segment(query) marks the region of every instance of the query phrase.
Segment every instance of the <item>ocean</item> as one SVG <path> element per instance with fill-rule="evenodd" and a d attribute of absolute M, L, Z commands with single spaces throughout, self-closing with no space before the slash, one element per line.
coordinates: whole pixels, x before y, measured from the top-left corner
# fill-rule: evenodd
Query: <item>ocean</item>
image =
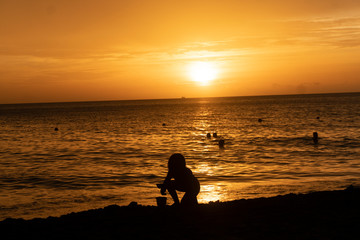
<path fill-rule="evenodd" d="M 184 154 L 188 166 L 200 181 L 201 189 L 198 199 L 200 203 L 275 196 L 291 193 L 305 193 L 313 191 L 336 190 L 360 183 L 360 93 L 343 93 L 339 94 L 326 94 L 270 96 L 152 100 L 28 104 L 12 104 L 0 105 L 0 220 L 10 217 L 28 219 L 38 217 L 59 216 L 67 213 L 103 207 L 113 204 L 126 205 L 133 201 L 143 205 L 156 205 L 155 198 L 161 195 L 155 184 L 161 183 L 166 175 L 168 158 L 174 153 Z M 313 132 L 317 132 L 319 137 L 317 144 L 313 140 Z M 225 141 L 224 148 L 220 148 L 218 143 L 221 139 Z M 168 204 L 173 203 L 168 193 Z M 211 138 L 206 137 L 211 132 Z"/>

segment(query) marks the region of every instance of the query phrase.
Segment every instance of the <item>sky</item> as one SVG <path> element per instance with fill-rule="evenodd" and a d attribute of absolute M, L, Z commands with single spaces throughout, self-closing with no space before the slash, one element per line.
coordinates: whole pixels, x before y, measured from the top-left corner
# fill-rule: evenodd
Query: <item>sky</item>
<path fill-rule="evenodd" d="M 0 103 L 13 103 L 150 99 L 189 97 L 209 97 L 346 92 L 360 92 L 360 1 L 356 0 L 245 0 L 91 0 L 0 0 Z M 205 74 L 211 75 L 204 81 Z M 202 71 L 198 66 L 206 66 Z"/>

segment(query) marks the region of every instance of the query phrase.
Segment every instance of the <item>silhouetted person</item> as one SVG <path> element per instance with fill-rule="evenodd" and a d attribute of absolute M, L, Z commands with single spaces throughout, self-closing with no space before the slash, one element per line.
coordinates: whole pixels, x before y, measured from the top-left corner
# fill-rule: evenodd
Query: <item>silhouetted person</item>
<path fill-rule="evenodd" d="M 183 155 L 178 153 L 173 155 L 169 158 L 168 165 L 168 172 L 163 184 L 161 186 L 161 194 L 165 195 L 167 189 L 174 201 L 174 205 L 179 205 L 179 201 L 178 196 L 176 191 L 186 192 L 181 200 L 181 205 L 186 206 L 193 206 L 198 205 L 197 196 L 200 191 L 200 184 L 196 177 L 195 177 L 190 169 L 186 167 L 185 159 Z M 174 178 L 174 180 L 170 179 Z"/>
<path fill-rule="evenodd" d="M 213 137 L 215 138 L 219 137 L 217 135 L 217 133 L 213 133 Z"/>
<path fill-rule="evenodd" d="M 318 142 L 318 133 L 317 132 L 313 132 L 313 140 L 316 145 Z"/>
<path fill-rule="evenodd" d="M 219 139 L 219 148 L 223 149 L 224 147 L 225 142 L 222 138 L 220 141 Z"/>
<path fill-rule="evenodd" d="M 209 133 L 207 133 L 207 138 L 211 138 L 211 134 Z"/>

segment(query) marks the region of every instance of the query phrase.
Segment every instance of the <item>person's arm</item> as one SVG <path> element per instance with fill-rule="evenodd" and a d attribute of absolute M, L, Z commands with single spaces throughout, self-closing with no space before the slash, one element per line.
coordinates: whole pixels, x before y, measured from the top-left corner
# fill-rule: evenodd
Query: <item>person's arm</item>
<path fill-rule="evenodd" d="M 171 172 L 169 170 L 167 174 L 167 175 L 164 181 L 164 185 L 168 184 L 171 180 L 172 176 Z"/>
<path fill-rule="evenodd" d="M 172 176 L 173 178 L 171 171 L 169 170 L 165 179 L 161 188 L 161 191 L 160 191 L 162 195 L 165 195 L 166 190 L 166 186 L 170 183 Z"/>

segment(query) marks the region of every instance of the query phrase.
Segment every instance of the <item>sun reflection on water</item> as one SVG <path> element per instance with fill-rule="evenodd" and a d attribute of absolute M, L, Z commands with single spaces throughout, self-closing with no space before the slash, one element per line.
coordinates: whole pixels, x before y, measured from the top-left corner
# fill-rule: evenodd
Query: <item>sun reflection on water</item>
<path fill-rule="evenodd" d="M 208 163 L 201 163 L 196 165 L 196 172 L 199 174 L 205 174 L 209 176 L 213 175 L 214 172 L 214 168 L 209 166 Z"/>
<path fill-rule="evenodd" d="M 201 191 L 198 197 L 198 201 L 201 203 L 207 203 L 213 201 L 220 201 L 224 200 L 224 196 L 223 192 L 224 190 L 222 186 L 214 185 L 202 185 L 201 187 Z"/>

